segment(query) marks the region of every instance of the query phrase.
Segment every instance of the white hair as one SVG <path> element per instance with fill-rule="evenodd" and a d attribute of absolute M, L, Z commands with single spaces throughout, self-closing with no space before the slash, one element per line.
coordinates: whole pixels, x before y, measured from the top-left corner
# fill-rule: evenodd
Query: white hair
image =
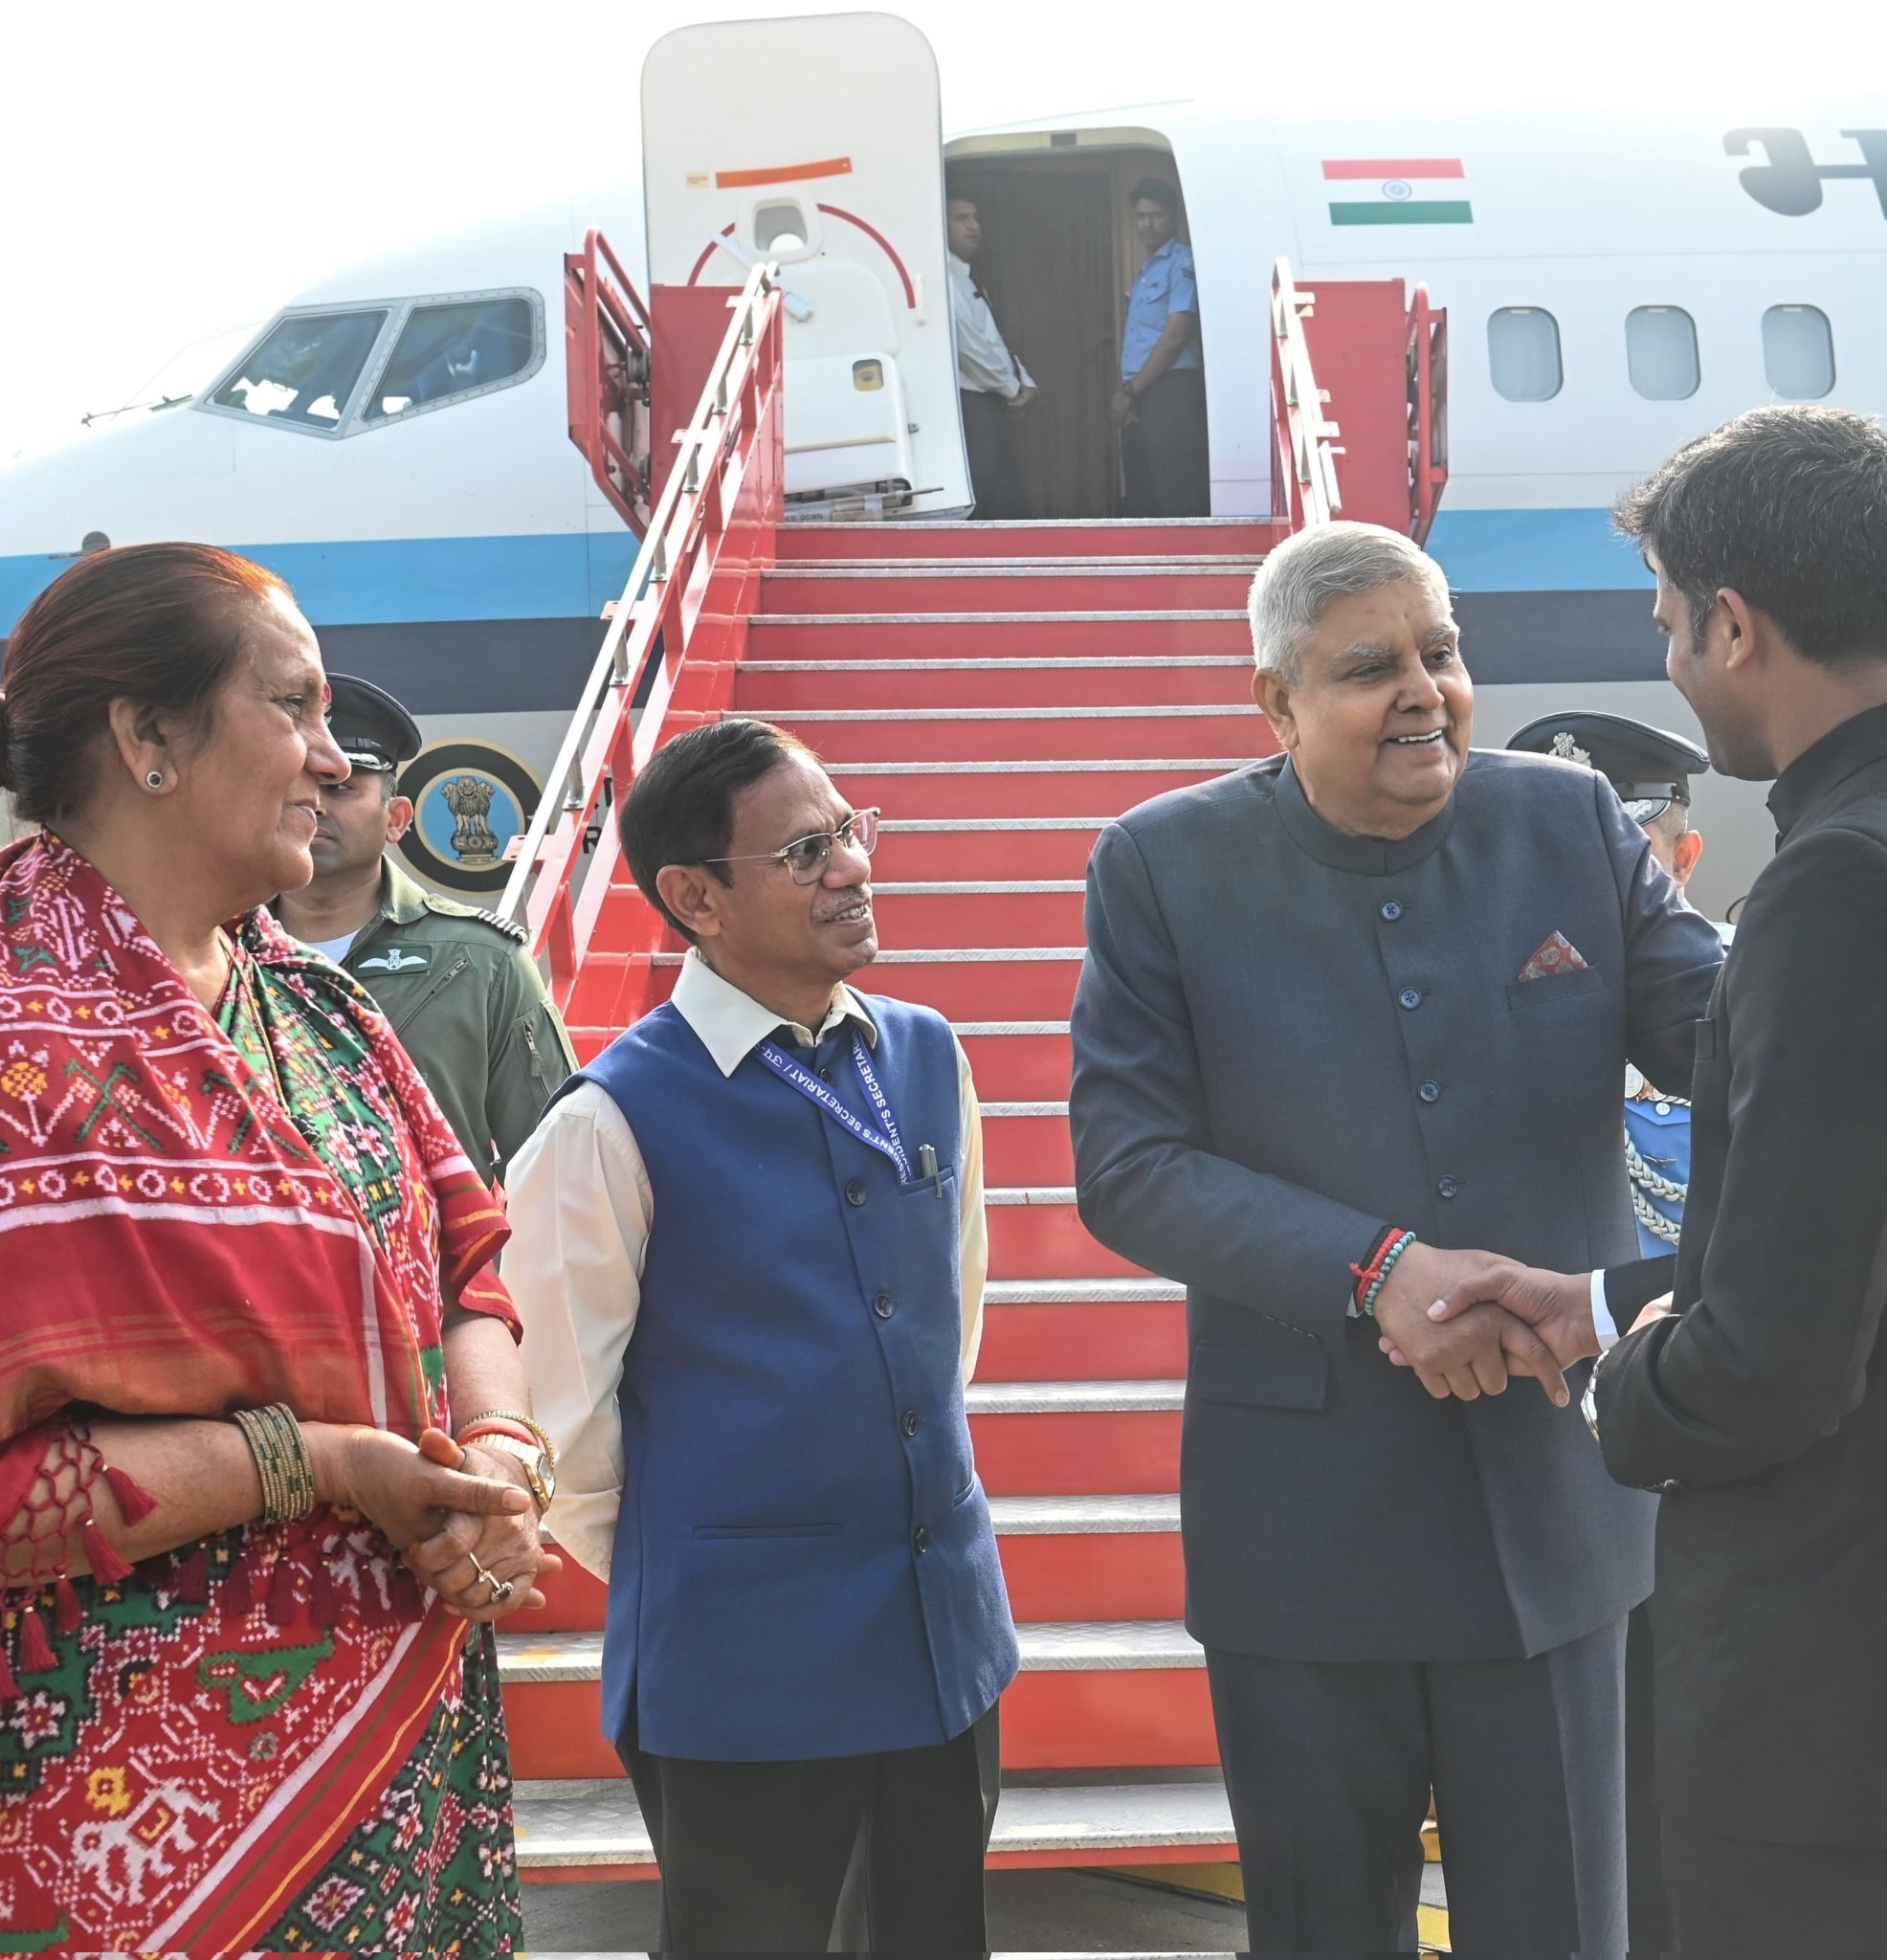
<path fill-rule="evenodd" d="M 1268 554 L 1251 587 L 1249 612 L 1256 668 L 1277 672 L 1288 683 L 1300 681 L 1302 648 L 1334 600 L 1409 580 L 1424 582 L 1446 606 L 1448 586 L 1441 567 L 1409 537 L 1379 525 L 1340 520 L 1318 525 L 1292 536 Z"/>

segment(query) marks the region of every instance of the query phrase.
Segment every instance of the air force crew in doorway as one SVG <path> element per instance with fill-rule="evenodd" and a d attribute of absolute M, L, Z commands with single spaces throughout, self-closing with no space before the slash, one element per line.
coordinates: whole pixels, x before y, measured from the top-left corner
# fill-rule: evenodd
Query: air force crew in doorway
<path fill-rule="evenodd" d="M 519 1156 L 509 1191 L 515 1239 L 531 1252 L 514 1281 L 538 1414 L 560 1447 L 559 1484 L 550 1518 L 561 1546 L 610 1588 L 603 1660 L 604 1724 L 634 1784 L 663 1879 L 666 1950 L 825 1951 L 855 1853 L 864 1875 L 864 1943 L 880 1951 L 984 1950 L 985 1796 L 998 1698 L 1017 1668 L 1017 1651 L 988 1507 L 972 1461 L 963 1392 L 977 1352 L 987 1259 L 979 1112 L 966 1058 L 947 1022 L 931 1009 L 855 991 L 845 982 L 877 954 L 869 874 L 877 813 L 853 809 L 802 744 L 766 723 L 731 719 L 680 733 L 659 748 L 625 801 L 621 834 L 635 882 L 690 945 L 673 995 L 581 1071 Z"/>

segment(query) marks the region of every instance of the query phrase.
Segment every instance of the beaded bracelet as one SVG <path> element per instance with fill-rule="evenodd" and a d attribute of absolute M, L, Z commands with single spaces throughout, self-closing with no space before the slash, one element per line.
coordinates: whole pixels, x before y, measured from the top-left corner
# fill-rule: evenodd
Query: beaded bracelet
<path fill-rule="evenodd" d="M 1350 1267 L 1357 1280 L 1355 1298 L 1360 1314 L 1373 1319 L 1376 1301 L 1399 1259 L 1410 1245 L 1416 1242 L 1417 1235 L 1410 1231 L 1391 1229 L 1379 1242 L 1365 1265 Z"/>
<path fill-rule="evenodd" d="M 255 1410 L 237 1410 L 233 1417 L 245 1436 L 256 1466 L 263 1498 L 263 1522 L 273 1525 L 306 1517 L 315 1508 L 316 1491 L 312 1462 L 300 1425 L 287 1405 L 278 1404 Z"/>

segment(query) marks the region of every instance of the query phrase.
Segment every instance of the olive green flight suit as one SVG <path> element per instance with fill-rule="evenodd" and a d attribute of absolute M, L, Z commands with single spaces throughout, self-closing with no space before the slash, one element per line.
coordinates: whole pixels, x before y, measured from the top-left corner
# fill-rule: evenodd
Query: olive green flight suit
<path fill-rule="evenodd" d="M 533 1128 L 544 1105 L 577 1065 L 566 1033 L 526 947 L 524 927 L 420 886 L 388 858 L 384 868 L 379 910 L 356 935 L 342 963 L 371 993 L 429 1085 L 480 1178 L 491 1185 Z"/>

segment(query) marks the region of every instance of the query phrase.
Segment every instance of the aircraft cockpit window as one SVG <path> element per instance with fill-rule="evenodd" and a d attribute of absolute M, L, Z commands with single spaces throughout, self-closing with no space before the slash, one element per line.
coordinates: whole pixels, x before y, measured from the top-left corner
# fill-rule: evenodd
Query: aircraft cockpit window
<path fill-rule="evenodd" d="M 1817 307 L 1796 304 L 1772 305 L 1763 314 L 1762 328 L 1765 377 L 1773 392 L 1783 400 L 1806 401 L 1825 397 L 1834 388 L 1835 370 L 1830 321 Z"/>
<path fill-rule="evenodd" d="M 1498 309 L 1488 318 L 1487 330 L 1490 374 L 1495 390 L 1506 400 L 1529 403 L 1549 400 L 1558 394 L 1564 382 L 1559 331 L 1554 315 L 1539 307 L 1512 306 Z"/>
<path fill-rule="evenodd" d="M 365 413 L 366 423 L 382 422 L 513 380 L 534 365 L 539 354 L 535 309 L 525 296 L 514 295 L 413 307 L 385 369 L 371 390 Z"/>
<path fill-rule="evenodd" d="M 1627 315 L 1626 329 L 1628 369 L 1632 386 L 1641 397 L 1654 400 L 1685 399 L 1697 392 L 1700 380 L 1696 324 L 1686 310 L 1664 305 L 1635 307 Z"/>
<path fill-rule="evenodd" d="M 384 309 L 296 315 L 283 319 L 252 352 L 211 398 L 219 406 L 317 429 L 334 430 L 340 426 L 363 369 L 388 317 Z"/>

